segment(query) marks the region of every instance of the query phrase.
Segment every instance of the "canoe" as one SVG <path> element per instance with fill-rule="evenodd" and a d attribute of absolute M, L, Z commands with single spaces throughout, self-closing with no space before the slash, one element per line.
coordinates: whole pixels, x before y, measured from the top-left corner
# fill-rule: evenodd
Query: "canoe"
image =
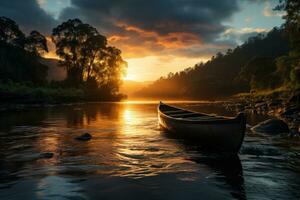
<path fill-rule="evenodd" d="M 238 152 L 243 142 L 245 134 L 246 124 L 246 118 L 244 113 L 240 113 L 235 117 L 228 117 L 202 113 L 190 111 L 165 104 L 160 102 L 158 106 L 158 116 L 159 124 L 165 129 L 169 132 L 174 133 L 178 136 L 188 139 L 192 140 L 194 142 L 199 142 L 202 146 L 207 147 L 213 150 L 231 152 Z"/>

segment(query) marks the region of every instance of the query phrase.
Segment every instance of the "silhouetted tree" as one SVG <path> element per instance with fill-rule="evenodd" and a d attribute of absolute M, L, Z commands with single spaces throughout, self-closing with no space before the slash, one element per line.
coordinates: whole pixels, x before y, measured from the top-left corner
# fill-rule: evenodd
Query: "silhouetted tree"
<path fill-rule="evenodd" d="M 12 20 L 6 17 L 0 17 L 0 42 L 3 44 L 7 44 L 23 48 L 25 43 L 25 34 L 20 30 L 18 25 Z"/>
<path fill-rule="evenodd" d="M 11 80 L 17 82 L 30 82 L 34 84 L 41 84 L 46 82 L 47 70 L 47 66 L 41 64 L 38 60 L 40 54 L 44 51 L 48 51 L 46 39 L 43 35 L 36 31 L 32 31 L 30 35 L 27 38 L 24 33 L 20 30 L 18 25 L 12 20 L 8 18 L 4 17 L 0 17 L 0 80 Z"/>
<path fill-rule="evenodd" d="M 45 52 L 48 52 L 47 40 L 46 39 L 42 34 L 37 31 L 32 31 L 28 37 L 26 37 L 25 42 L 25 50 L 35 55 L 39 56 Z"/>
<path fill-rule="evenodd" d="M 121 51 L 114 47 L 107 47 L 107 40 L 105 36 L 100 35 L 97 29 L 88 24 L 83 23 L 78 19 L 70 19 L 53 29 L 52 37 L 53 41 L 56 45 L 56 54 L 62 59 L 60 62 L 62 66 L 66 67 L 69 83 L 78 87 L 84 85 L 90 88 L 109 88 L 111 93 L 116 93 L 117 90 L 120 83 L 120 78 L 126 66 L 126 62 L 121 59 Z"/>

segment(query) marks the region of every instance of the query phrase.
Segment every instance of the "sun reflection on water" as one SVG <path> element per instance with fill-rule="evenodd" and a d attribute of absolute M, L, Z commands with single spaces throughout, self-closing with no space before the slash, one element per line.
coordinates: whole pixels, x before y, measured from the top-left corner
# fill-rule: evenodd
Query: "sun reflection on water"
<path fill-rule="evenodd" d="M 126 107 L 123 114 L 124 122 L 127 124 L 129 124 L 133 122 L 134 118 L 132 110 L 130 110 L 127 108 Z"/>

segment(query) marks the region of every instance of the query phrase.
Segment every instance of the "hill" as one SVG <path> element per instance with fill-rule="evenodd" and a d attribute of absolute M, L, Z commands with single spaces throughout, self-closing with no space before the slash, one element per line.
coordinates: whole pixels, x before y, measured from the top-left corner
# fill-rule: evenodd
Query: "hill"
<path fill-rule="evenodd" d="M 127 95 L 128 97 L 128 99 L 134 99 L 136 98 L 135 93 L 145 87 L 146 87 L 152 83 L 151 81 L 141 82 L 130 80 L 124 80 L 123 83 L 120 88 L 120 92 Z"/>
<path fill-rule="evenodd" d="M 196 99 L 211 99 L 222 98 L 242 92 L 248 92 L 251 90 L 253 78 L 254 77 L 259 73 L 264 75 L 263 80 L 268 80 L 273 79 L 277 69 L 276 66 L 276 58 L 289 53 L 288 42 L 281 29 L 275 28 L 266 35 L 261 34 L 250 38 L 243 44 L 233 49 L 228 49 L 226 53 L 218 53 L 205 63 L 199 63 L 194 66 L 177 73 L 171 73 L 166 77 L 162 77 L 148 86 L 135 93 L 135 96 L 142 98 Z M 261 65 L 256 67 L 260 70 L 252 71 L 248 69 L 258 64 L 259 63 Z M 246 81 L 243 77 L 245 71 L 248 72 L 249 77 Z M 281 84 L 278 82 L 270 86 L 270 84 L 265 84 L 271 87 L 274 87 Z M 256 59 L 261 60 L 256 62 L 255 61 Z"/>
<path fill-rule="evenodd" d="M 39 61 L 44 65 L 48 66 L 47 79 L 49 81 L 61 81 L 65 79 L 67 75 L 66 72 L 66 70 L 62 67 L 60 67 L 57 59 L 44 58 L 40 58 Z"/>

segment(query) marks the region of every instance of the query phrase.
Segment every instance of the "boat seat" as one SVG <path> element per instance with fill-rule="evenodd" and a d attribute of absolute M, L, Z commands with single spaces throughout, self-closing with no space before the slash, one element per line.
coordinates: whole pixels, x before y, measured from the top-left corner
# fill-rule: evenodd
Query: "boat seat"
<path fill-rule="evenodd" d="M 179 113 L 183 113 L 188 111 L 180 110 L 174 110 L 172 111 L 164 111 L 165 114 L 170 114 L 175 113 L 173 114 Z"/>
<path fill-rule="evenodd" d="M 200 117 L 190 117 L 185 119 L 192 120 L 204 120 L 217 119 L 215 120 L 225 119 L 223 118 L 211 116 L 204 116 Z"/>
<path fill-rule="evenodd" d="M 194 115 L 199 116 L 199 114 L 198 113 L 186 112 L 187 113 L 177 114 L 172 114 L 169 116 L 174 117 L 179 117 L 192 116 L 196 116 Z"/>

